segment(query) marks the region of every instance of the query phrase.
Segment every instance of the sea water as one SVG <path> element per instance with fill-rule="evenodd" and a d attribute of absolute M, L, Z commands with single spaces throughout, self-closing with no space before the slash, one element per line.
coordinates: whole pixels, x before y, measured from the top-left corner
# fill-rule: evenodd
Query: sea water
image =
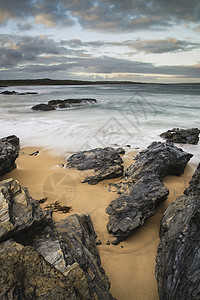
<path fill-rule="evenodd" d="M 14 134 L 20 138 L 21 146 L 37 146 L 55 149 L 61 153 L 90 149 L 95 147 L 118 146 L 124 147 L 130 145 L 133 149 L 137 148 L 141 149 L 148 146 L 153 141 L 161 141 L 160 134 L 165 131 L 174 127 L 190 128 L 195 127 L 200 127 L 200 85 L 194 84 L 188 85 L 130 84 L 110 85 L 105 85 L 63 86 L 24 86 L 0 88 L 0 92 L 6 90 L 20 92 L 36 92 L 39 94 L 15 95 L 0 95 L 0 138 Z M 97 104 L 88 104 L 71 108 L 45 112 L 43 111 L 33 111 L 31 107 L 40 103 L 46 103 L 50 100 L 54 100 L 58 99 L 63 100 L 69 98 L 96 98 Z M 188 149 L 195 153 L 199 154 L 199 146 L 185 146 L 186 150 Z"/>

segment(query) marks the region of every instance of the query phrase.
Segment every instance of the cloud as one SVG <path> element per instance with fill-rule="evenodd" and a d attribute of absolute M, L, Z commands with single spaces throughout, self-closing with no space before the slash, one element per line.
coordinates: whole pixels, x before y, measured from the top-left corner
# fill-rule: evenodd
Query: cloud
<path fill-rule="evenodd" d="M 142 39 L 132 40 L 127 40 L 119 42 L 97 41 L 93 41 L 83 42 L 79 39 L 74 39 L 63 41 L 62 40 L 63 45 L 67 45 L 72 48 L 95 47 L 93 48 L 100 47 L 127 47 L 139 53 L 140 52 L 149 54 L 150 53 L 159 54 L 163 53 L 178 52 L 190 51 L 194 49 L 196 49 L 200 47 L 200 43 L 193 43 L 188 41 L 180 40 L 179 40 L 175 38 L 165 38 L 167 39 L 162 39 L 146 40 Z"/>
<path fill-rule="evenodd" d="M 142 39 L 134 41 L 126 41 L 121 43 L 121 45 L 123 45 L 135 50 L 135 51 L 139 52 L 148 53 L 162 53 L 177 52 L 188 51 L 199 48 L 200 47 L 200 43 L 194 43 L 182 40 L 179 40 L 175 38 L 167 38 L 167 39 L 147 40 L 142 40 Z"/>
<path fill-rule="evenodd" d="M 8 1 L 0 0 L 0 9 L 1 13 L 0 18 L 0 22 L 5 22 L 6 19 L 13 18 L 24 19 L 31 16 L 35 21 L 43 24 L 48 27 L 55 26 L 71 26 L 78 22 L 83 28 L 107 32 L 128 31 L 158 29 L 166 29 L 166 27 L 175 24 L 182 24 L 186 22 L 192 23 L 198 26 L 200 22 L 200 4 L 199 0 L 178 0 L 174 1 L 158 0 L 125 0 L 121 1 L 111 0 L 75 0 L 71 1 L 59 0 L 42 0 L 38 1 L 32 0 L 10 0 Z"/>

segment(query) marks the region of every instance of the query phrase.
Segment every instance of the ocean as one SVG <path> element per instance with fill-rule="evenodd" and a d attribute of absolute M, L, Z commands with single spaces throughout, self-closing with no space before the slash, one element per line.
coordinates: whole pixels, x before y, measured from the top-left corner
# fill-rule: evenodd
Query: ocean
<path fill-rule="evenodd" d="M 21 147 L 28 146 L 44 147 L 57 150 L 60 153 L 72 152 L 89 149 L 97 147 L 116 146 L 120 146 L 124 147 L 130 145 L 132 149 L 141 149 L 148 146 L 153 141 L 162 141 L 159 135 L 163 132 L 174 127 L 189 128 L 196 127 L 200 127 L 200 85 L 184 85 L 130 84 L 110 85 L 63 86 L 23 86 L 0 88 L 0 92 L 6 90 L 20 92 L 38 92 L 38 95 L 0 95 L 0 138 L 14 134 L 20 138 L 21 143 Z M 30 108 L 34 105 L 41 103 L 46 103 L 50 100 L 57 99 L 63 100 L 69 98 L 95 98 L 97 103 L 72 108 L 46 112 L 34 111 Z M 195 146 L 187 145 L 183 147 L 195 153 L 199 153 L 199 145 Z"/>

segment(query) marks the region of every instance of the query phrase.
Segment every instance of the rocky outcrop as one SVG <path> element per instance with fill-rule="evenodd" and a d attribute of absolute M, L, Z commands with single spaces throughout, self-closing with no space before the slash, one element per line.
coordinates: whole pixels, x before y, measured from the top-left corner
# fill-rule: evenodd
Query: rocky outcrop
<path fill-rule="evenodd" d="M 173 130 L 168 130 L 168 131 L 161 134 L 160 136 L 165 139 L 169 142 L 184 144 L 198 144 L 199 139 L 199 135 L 200 131 L 198 128 L 185 129 L 175 128 L 171 129 Z"/>
<path fill-rule="evenodd" d="M 5 95 L 24 95 L 35 94 L 39 94 L 36 92 L 23 92 L 9 91 L 4 91 L 0 93 L 0 94 Z"/>
<path fill-rule="evenodd" d="M 19 140 L 16 136 L 12 135 L 13 136 L 10 136 L 0 139 L 0 175 L 3 175 L 9 172 L 16 167 L 15 161 L 16 159 L 19 155 Z"/>
<path fill-rule="evenodd" d="M 193 176 L 188 189 L 185 190 L 184 195 L 177 198 L 166 210 L 161 221 L 160 234 L 160 243 L 158 249 L 156 261 L 156 276 L 158 284 L 159 295 L 161 300 L 182 299 L 193 299 L 195 300 L 200 299 L 200 261 L 199 257 L 200 249 L 200 173 L 200 164 L 199 164 Z"/>
<path fill-rule="evenodd" d="M 109 215 L 109 221 L 107 227 L 108 231 L 114 235 L 116 239 L 112 244 L 117 244 L 131 234 L 133 230 L 144 224 L 145 220 L 153 215 L 157 206 L 167 198 L 169 192 L 167 188 L 163 185 L 162 180 L 166 175 L 176 175 L 178 176 L 182 174 L 187 163 L 193 155 L 185 152 L 182 149 L 178 148 L 171 143 L 167 143 L 153 142 L 147 149 L 140 152 L 135 158 L 135 163 L 128 168 L 125 172 L 125 177 L 122 183 L 126 188 L 117 199 L 112 201 L 106 209 L 106 211 Z"/>
<path fill-rule="evenodd" d="M 71 265 L 75 262 L 77 262 L 81 268 L 86 274 L 89 288 L 91 294 L 94 299 L 104 299 L 106 300 L 113 299 L 109 291 L 110 283 L 101 265 L 100 257 L 97 249 L 95 240 L 96 236 L 91 219 L 89 215 L 72 215 L 57 223 L 56 226 L 59 234 L 62 238 L 63 243 L 62 244 L 65 260 L 67 265 Z"/>
<path fill-rule="evenodd" d="M 53 222 L 49 211 L 45 212 L 41 209 L 37 201 L 32 199 L 25 188 L 21 188 L 17 181 L 11 179 L 0 182 L 0 263 L 3 268 L 1 268 L 0 283 L 1 288 L 0 295 L 0 299 L 91 299 L 113 299 L 109 291 L 110 285 L 107 277 L 101 266 L 100 258 L 97 250 L 95 241 L 96 235 L 90 217 L 84 215 L 80 216 L 76 215 L 71 216 L 61 221 L 56 226 Z"/>
<path fill-rule="evenodd" d="M 20 186 L 18 182 L 12 179 L 8 179 L 10 180 L 5 180 L 0 182 L 0 241 L 6 240 L 10 238 L 15 234 L 33 226 L 36 224 L 41 224 L 47 220 L 47 214 L 43 212 L 38 203 L 30 197 L 27 189 Z"/>
<path fill-rule="evenodd" d="M 47 111 L 55 110 L 56 109 L 53 105 L 45 104 L 39 104 L 34 106 L 33 105 L 32 110 Z"/>
<path fill-rule="evenodd" d="M 49 111 L 52 110 L 65 108 L 69 108 L 78 106 L 88 104 L 92 104 L 97 103 L 97 100 L 95 99 L 88 98 L 85 98 L 81 99 L 74 99 L 56 100 L 51 100 L 47 103 L 49 104 L 39 104 L 32 107 L 33 110 Z"/>
<path fill-rule="evenodd" d="M 116 149 L 109 147 L 104 148 L 97 148 L 92 150 L 86 151 L 81 151 L 74 154 L 67 159 L 67 163 L 66 167 L 71 168 L 76 168 L 81 171 L 86 170 L 94 170 L 94 175 L 86 177 L 84 181 L 90 184 L 96 184 L 100 181 L 106 179 L 121 177 L 123 174 L 124 167 L 123 166 L 123 161 L 120 155 L 126 152 L 121 148 Z"/>
<path fill-rule="evenodd" d="M 73 279 L 75 279 L 72 273 L 70 276 L 70 272 L 73 272 L 73 269 L 69 270 L 69 275 L 65 276 L 59 271 L 47 262 L 39 253 L 29 246 L 25 247 L 16 243 L 12 239 L 0 244 L 0 263 L 1 267 L 0 278 L 0 299 L 4 300 L 27 299 L 32 299 L 47 300 L 52 299 L 65 300 L 73 300 L 90 299 L 83 295 L 80 290 L 76 289 Z M 81 272 L 80 268 L 78 273 L 76 269 L 76 276 L 78 276 Z"/>

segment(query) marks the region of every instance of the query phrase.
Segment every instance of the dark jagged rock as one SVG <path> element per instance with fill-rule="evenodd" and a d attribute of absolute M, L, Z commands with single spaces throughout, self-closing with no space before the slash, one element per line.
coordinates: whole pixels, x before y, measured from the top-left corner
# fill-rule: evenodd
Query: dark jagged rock
<path fill-rule="evenodd" d="M 40 254 L 31 247 L 24 247 L 10 240 L 0 244 L 0 264 L 1 268 L 0 277 L 0 299 L 3 300 L 27 299 L 50 300 L 58 299 L 59 300 L 73 300 L 90 299 L 81 294 L 81 290 L 76 289 L 73 281 L 74 277 L 70 275 L 70 270 L 68 276 L 65 276 L 59 271 L 47 262 L 44 259 Z"/>
<path fill-rule="evenodd" d="M 158 285 L 160 300 L 183 299 L 193 299 L 195 300 L 200 299 L 200 223 L 200 164 L 199 164 L 193 176 L 188 189 L 185 190 L 184 195 L 177 198 L 166 210 L 161 221 L 160 234 L 160 243 L 158 249 L 156 263 L 156 274 Z"/>
<path fill-rule="evenodd" d="M 89 170 L 93 169 L 95 173 L 94 176 L 89 176 L 85 178 L 84 182 L 91 184 L 96 184 L 100 181 L 106 179 L 121 177 L 123 174 L 124 167 L 123 166 L 123 161 L 120 156 L 120 154 L 124 154 L 126 152 L 121 148 L 116 149 L 109 147 L 104 148 L 98 148 L 91 150 L 78 152 L 72 155 L 67 159 L 67 163 L 66 167 L 71 168 L 76 168 L 81 171 L 85 170 Z"/>
<path fill-rule="evenodd" d="M 102 268 L 95 240 L 96 236 L 90 217 L 84 215 L 80 216 L 76 215 L 71 216 L 59 222 L 56 227 L 52 220 L 50 212 L 43 212 L 38 203 L 29 196 L 27 189 L 21 188 L 18 182 L 11 179 L 0 182 L 0 263 L 1 267 L 0 282 L 1 289 L 0 294 L 0 299 L 81 299 L 113 299 L 109 291 L 110 285 L 107 276 Z M 6 260 L 5 264 L 2 263 Z"/>
<path fill-rule="evenodd" d="M 112 244 L 117 244 L 131 234 L 133 230 L 144 224 L 145 220 L 153 215 L 157 206 L 167 198 L 169 192 L 167 188 L 163 186 L 162 179 L 167 175 L 176 175 L 178 176 L 182 174 L 187 163 L 193 155 L 185 152 L 182 149 L 178 148 L 171 143 L 167 143 L 153 142 L 147 149 L 140 152 L 135 158 L 136 162 L 125 171 L 125 180 L 122 182 L 121 187 L 117 183 L 117 187 L 120 191 L 120 195 L 117 199 L 112 201 L 106 209 L 106 211 L 109 215 L 109 221 L 107 227 L 108 231 L 114 235 L 116 239 Z"/>
<path fill-rule="evenodd" d="M 168 130 L 168 131 L 161 134 L 160 136 L 170 142 L 176 143 L 187 144 L 198 144 L 199 139 L 199 135 L 200 131 L 198 128 L 185 129 L 177 128 L 173 128 L 172 130 Z"/>
<path fill-rule="evenodd" d="M 44 223 L 48 218 L 47 214 L 43 212 L 38 203 L 30 197 L 27 189 L 20 186 L 18 182 L 12 179 L 8 179 L 0 182 L 0 241 L 6 240 L 11 237 L 18 232 L 20 232 L 30 227 L 40 223 Z"/>
<path fill-rule="evenodd" d="M 48 111 L 55 110 L 55 107 L 53 105 L 45 104 L 39 104 L 34 106 L 33 105 L 32 110 L 33 110 Z"/>
<path fill-rule="evenodd" d="M 109 291 L 110 283 L 106 275 L 104 270 L 101 266 L 101 262 L 99 254 L 97 249 L 95 240 L 96 236 L 91 219 L 89 215 L 72 215 L 62 220 L 56 224 L 57 229 L 63 241 L 63 250 L 65 258 L 67 265 L 70 265 L 75 262 L 78 262 L 81 268 L 85 273 L 87 277 L 90 292 L 92 296 L 92 299 L 103 299 L 108 300 L 113 298 Z"/>
<path fill-rule="evenodd" d="M 9 91 L 4 91 L 0 93 L 0 94 L 5 95 L 24 95 L 35 94 L 39 94 L 36 92 L 23 92 Z"/>
<path fill-rule="evenodd" d="M 15 161 L 16 159 L 19 155 L 19 140 L 15 135 L 11 135 L 13 136 L 10 136 L 0 139 L 0 175 L 3 175 L 9 172 L 16 167 Z"/>
<path fill-rule="evenodd" d="M 88 104 L 92 104 L 97 103 L 97 100 L 95 99 L 88 98 L 84 98 L 82 99 L 74 99 L 56 100 L 51 100 L 47 103 L 49 104 L 39 104 L 32 107 L 33 110 L 38 110 L 45 111 L 54 110 L 58 108 L 68 108 L 83 105 Z"/>

